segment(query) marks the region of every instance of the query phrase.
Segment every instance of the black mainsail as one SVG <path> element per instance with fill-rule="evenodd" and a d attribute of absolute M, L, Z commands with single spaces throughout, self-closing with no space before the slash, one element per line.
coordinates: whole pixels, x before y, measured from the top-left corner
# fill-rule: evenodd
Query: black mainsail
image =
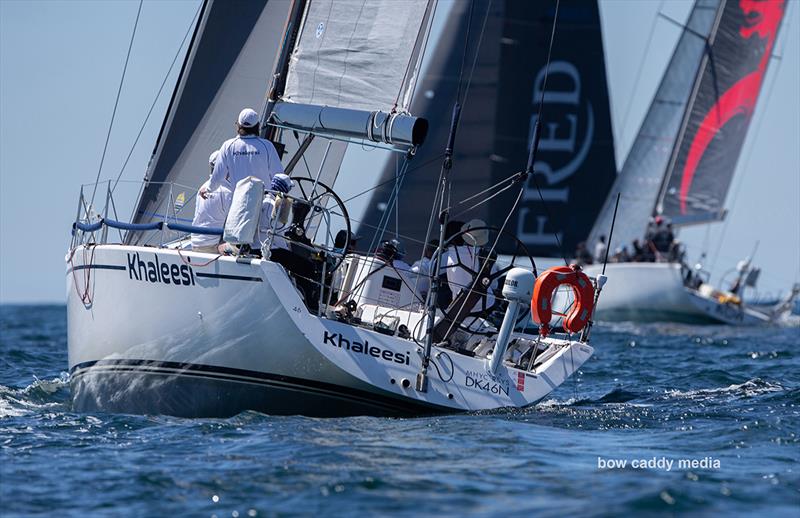
<path fill-rule="evenodd" d="M 709 54 L 699 75 L 699 81 L 678 142 L 658 212 L 669 217 L 674 224 L 679 225 L 717 221 L 723 218 L 725 200 L 764 79 L 786 5 L 783 0 L 763 2 L 745 0 L 726 2 Z"/>
<path fill-rule="evenodd" d="M 478 218 L 500 227 L 515 194 L 516 188 L 472 209 L 480 197 L 465 203 L 458 203 L 525 168 L 537 110 L 556 2 L 535 2 L 474 0 L 454 4 L 427 69 L 419 83 L 412 111 L 430 119 L 432 130 L 425 145 L 412 162 L 402 187 L 398 221 L 399 232 L 416 253 L 426 232 L 427 218 L 433 198 L 463 62 L 467 63 L 462 78 L 471 82 L 463 102 L 452 176 L 452 218 L 463 220 Z M 585 238 L 616 176 L 616 172 L 598 7 L 595 2 L 561 1 L 545 104 L 544 132 L 536 166 L 537 178 L 547 205 L 545 209 L 531 180 L 519 210 L 509 226 L 535 256 L 560 256 L 554 233 L 568 250 Z M 394 187 L 395 165 L 389 162 L 383 172 L 384 187 L 375 191 L 364 221 L 375 222 L 383 215 L 384 202 Z M 370 235 L 372 230 L 366 223 L 358 229 L 361 235 Z M 470 34 L 464 60 L 466 31 Z M 473 59 L 475 63 L 474 73 L 470 76 Z M 501 243 L 498 250 L 508 252 Z"/>
<path fill-rule="evenodd" d="M 234 119 L 243 106 L 260 107 L 264 102 L 275 58 L 281 43 L 290 3 L 284 0 L 255 0 L 231 4 L 216 0 L 207 0 L 203 6 L 195 32 L 158 138 L 146 177 L 147 182 L 134 214 L 133 222 L 144 223 L 168 218 L 191 223 L 194 207 L 194 193 L 209 175 L 208 156 L 226 140 L 235 135 Z M 142 240 L 145 233 L 131 233 L 131 239 Z M 163 182 L 177 184 L 173 188 Z"/>
<path fill-rule="evenodd" d="M 650 218 L 659 214 L 667 215 L 676 226 L 717 221 L 724 217 L 724 203 L 752 114 L 758 97 L 785 7 L 784 0 L 762 2 L 749 0 L 697 0 L 690 15 L 657 91 L 613 190 L 622 194 L 621 214 L 614 231 L 616 243 L 626 243 L 643 238 Z M 589 237 L 593 242 L 610 227 L 614 204 L 609 198 Z"/>

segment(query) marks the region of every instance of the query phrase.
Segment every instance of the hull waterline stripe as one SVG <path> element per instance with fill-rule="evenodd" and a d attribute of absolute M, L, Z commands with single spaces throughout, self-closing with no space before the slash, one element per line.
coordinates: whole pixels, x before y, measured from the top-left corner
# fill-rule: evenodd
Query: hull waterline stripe
<path fill-rule="evenodd" d="M 116 270 L 126 270 L 126 266 L 112 265 L 88 264 L 90 265 L 80 265 L 72 267 L 67 270 L 67 274 L 77 271 L 87 269 L 93 269 Z"/>
<path fill-rule="evenodd" d="M 441 406 L 430 403 L 418 401 L 404 400 L 358 389 L 318 381 L 234 368 L 194 364 L 131 359 L 133 360 L 104 360 L 84 362 L 76 365 L 70 369 L 70 375 L 74 378 L 93 372 L 133 372 L 143 374 L 154 374 L 188 376 L 262 385 L 311 393 L 355 401 L 361 404 L 403 413 L 452 413 L 469 410 Z"/>
<path fill-rule="evenodd" d="M 257 282 L 263 282 L 262 278 L 258 277 L 246 276 L 242 276 L 225 274 L 221 274 L 205 273 L 199 272 L 194 275 L 199 278 L 211 278 L 218 279 L 237 280 Z"/>

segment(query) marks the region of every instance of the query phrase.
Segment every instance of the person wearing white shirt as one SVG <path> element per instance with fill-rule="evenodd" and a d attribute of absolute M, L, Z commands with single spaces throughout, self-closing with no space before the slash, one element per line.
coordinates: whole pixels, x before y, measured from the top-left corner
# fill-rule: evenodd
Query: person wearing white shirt
<path fill-rule="evenodd" d="M 260 124 L 258 114 L 249 107 L 240 112 L 237 122 L 237 137 L 225 141 L 221 146 L 219 157 L 212 172 L 209 184 L 206 189 L 201 189 L 199 193 L 204 199 L 209 192 L 214 190 L 227 178 L 230 184 L 234 186 L 243 179 L 252 176 L 259 179 L 266 185 L 270 185 L 275 174 L 283 172 L 283 166 L 273 144 L 269 141 L 259 137 Z"/>
<path fill-rule="evenodd" d="M 606 239 L 606 235 L 601 235 L 598 241 L 595 245 L 594 250 L 594 263 L 602 263 L 604 262 L 607 249 Z"/>
<path fill-rule="evenodd" d="M 269 188 L 270 192 L 264 195 L 261 213 L 259 220 L 257 242 L 253 246 L 254 249 L 259 249 L 268 241 L 270 232 L 272 235 L 271 249 L 281 248 L 280 249 L 290 250 L 289 244 L 282 235 L 286 228 L 287 221 L 281 221 L 282 208 L 287 206 L 291 208 L 292 200 L 288 198 L 281 199 L 279 203 L 279 210 L 275 211 L 275 206 L 278 201 L 275 194 L 279 193 L 288 194 L 295 184 L 287 174 L 279 173 L 274 176 Z"/>
<path fill-rule="evenodd" d="M 488 232 L 485 228 L 485 223 L 481 220 L 475 219 L 463 225 L 462 230 L 466 232 L 461 236 L 464 244 L 449 247 L 443 260 L 449 286 L 455 300 L 463 289 L 470 289 L 475 279 L 473 275 L 479 273 L 486 258 L 481 256 L 482 246 L 488 243 Z M 487 287 L 485 297 L 481 297 L 470 310 L 470 312 L 484 311 L 494 305 L 496 301 L 493 291 L 497 289 L 498 280 L 496 278 L 491 286 Z M 483 274 L 498 272 L 498 266 L 493 262 L 490 273 L 483 270 Z"/>
<path fill-rule="evenodd" d="M 194 218 L 192 222 L 192 226 L 207 228 L 223 228 L 231 205 L 232 191 L 228 182 L 224 181 L 215 189 L 209 189 L 209 179 L 200 188 L 206 190 L 206 197 L 202 197 L 199 192 L 196 198 Z M 192 233 L 191 238 L 192 250 L 201 252 L 216 253 L 220 251 L 220 236 Z M 214 151 L 208 159 L 212 171 L 219 156 L 219 151 Z"/>
<path fill-rule="evenodd" d="M 438 247 L 438 240 L 432 240 L 425 247 L 422 258 L 411 265 L 411 270 L 416 276 L 415 283 L 417 292 L 424 300 L 430 290 L 430 281 L 431 269 L 433 268 L 432 257 Z"/>

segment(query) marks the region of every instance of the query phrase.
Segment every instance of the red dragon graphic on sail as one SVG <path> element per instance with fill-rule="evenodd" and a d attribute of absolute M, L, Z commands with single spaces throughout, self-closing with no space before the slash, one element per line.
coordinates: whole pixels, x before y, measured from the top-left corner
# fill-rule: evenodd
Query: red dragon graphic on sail
<path fill-rule="evenodd" d="M 739 32 L 740 37 L 747 40 L 755 36 L 762 40 L 767 40 L 757 69 L 743 77 L 720 96 L 715 104 L 708 110 L 692 140 L 682 173 L 680 193 L 680 205 L 681 213 L 685 214 L 687 199 L 695 172 L 707 148 L 722 127 L 735 117 L 742 115 L 749 119 L 752 115 L 771 54 L 779 26 L 785 10 L 785 0 L 739 0 L 739 6 L 743 13 L 745 21 Z"/>

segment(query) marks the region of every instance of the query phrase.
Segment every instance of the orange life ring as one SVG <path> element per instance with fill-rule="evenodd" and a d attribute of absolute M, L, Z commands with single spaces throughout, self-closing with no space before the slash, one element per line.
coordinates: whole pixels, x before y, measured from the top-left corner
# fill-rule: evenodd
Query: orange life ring
<path fill-rule="evenodd" d="M 572 333 L 576 333 L 585 327 L 591 317 L 594 304 L 594 287 L 589 277 L 576 264 L 568 266 L 559 266 L 550 268 L 544 272 L 536 279 L 531 304 L 531 311 L 533 320 L 540 325 L 540 334 L 545 337 L 550 333 L 549 323 L 552 317 L 551 299 L 554 292 L 561 285 L 567 285 L 571 287 L 575 297 L 575 303 L 564 316 L 563 325 L 564 329 Z"/>

